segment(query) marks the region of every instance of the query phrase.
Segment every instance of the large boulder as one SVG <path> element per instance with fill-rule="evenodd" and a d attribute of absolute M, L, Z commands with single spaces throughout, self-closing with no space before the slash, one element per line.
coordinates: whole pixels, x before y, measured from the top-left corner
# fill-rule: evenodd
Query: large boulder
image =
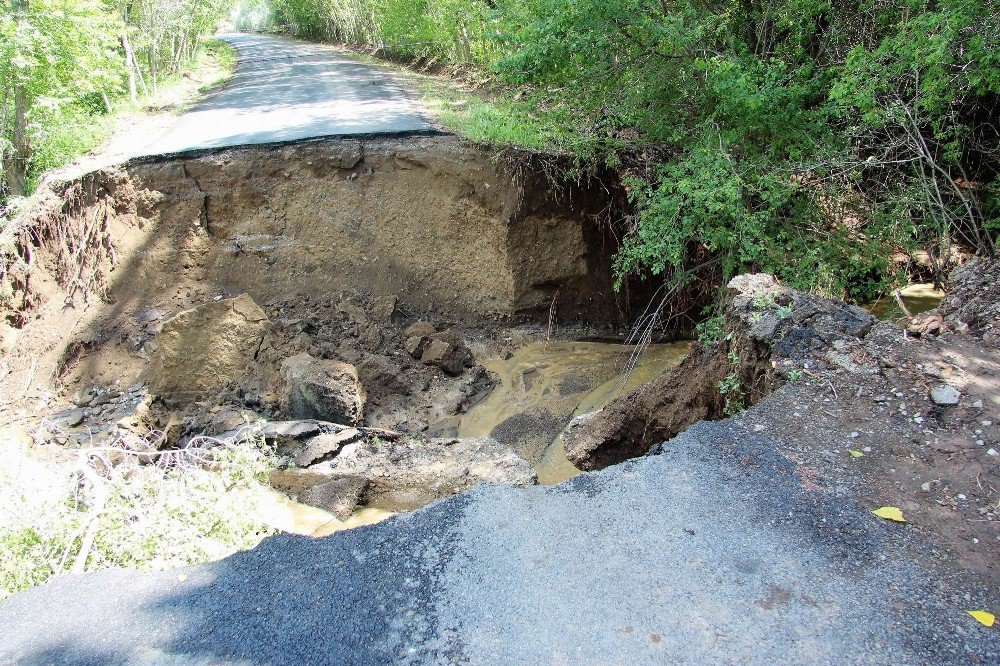
<path fill-rule="evenodd" d="M 282 361 L 280 373 L 283 384 L 280 408 L 286 417 L 294 419 L 317 419 L 345 425 L 358 425 L 362 422 L 365 398 L 355 366 L 338 361 L 314 358 L 305 352 Z"/>
<path fill-rule="evenodd" d="M 165 396 L 182 393 L 185 397 L 207 392 L 231 382 L 239 380 L 253 363 L 269 328 L 269 320 L 264 312 L 247 294 L 209 303 L 181 312 L 165 322 L 157 336 L 159 355 L 153 387 L 156 393 Z"/>
<path fill-rule="evenodd" d="M 324 473 L 334 477 L 350 476 L 366 479 L 369 485 L 365 493 L 368 502 L 393 510 L 405 510 L 421 506 L 437 499 L 458 493 L 482 483 L 505 483 L 524 486 L 536 483 L 536 475 L 533 466 L 507 447 L 490 438 L 440 439 L 421 441 L 400 439 L 393 441 L 380 437 L 368 437 L 343 447 L 336 457 L 309 468 L 309 471 Z"/>

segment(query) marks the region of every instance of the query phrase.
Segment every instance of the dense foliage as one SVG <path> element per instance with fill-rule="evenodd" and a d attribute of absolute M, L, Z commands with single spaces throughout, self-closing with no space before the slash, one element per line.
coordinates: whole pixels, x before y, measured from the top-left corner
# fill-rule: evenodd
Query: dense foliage
<path fill-rule="evenodd" d="M 233 2 L 225 0 L 0 0 L 0 172 L 0 199 L 29 192 L 38 173 L 68 160 L 91 146 L 95 139 L 93 117 L 109 113 L 120 99 L 134 104 L 139 96 L 155 91 L 161 79 L 190 65 L 200 36 L 212 32 Z"/>
<path fill-rule="evenodd" d="M 696 276 L 705 261 L 729 274 L 746 270 L 771 270 L 793 285 L 857 299 L 869 298 L 918 265 L 939 278 L 959 250 L 993 253 L 999 223 L 997 98 L 1000 93 L 1000 17 L 994 0 L 888 0 L 852 2 L 829 0 L 535 0 L 245 0 L 244 7 L 302 37 L 377 45 L 415 56 L 442 58 L 479 65 L 516 94 L 535 118 L 571 131 L 549 131 L 553 146 L 622 171 L 638 211 L 617 261 L 619 273 L 677 280 Z"/>

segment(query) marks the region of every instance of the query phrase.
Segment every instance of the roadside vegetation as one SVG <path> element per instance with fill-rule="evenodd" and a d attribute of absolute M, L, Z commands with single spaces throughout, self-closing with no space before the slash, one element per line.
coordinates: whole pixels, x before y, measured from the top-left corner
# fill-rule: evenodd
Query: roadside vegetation
<path fill-rule="evenodd" d="M 0 4 L 0 202 L 32 192 L 41 173 L 67 163 L 96 146 L 126 118 L 145 109 L 176 106 L 189 92 L 190 71 L 199 70 L 200 85 L 208 85 L 228 75 L 235 61 L 230 47 L 219 41 L 202 39 L 215 30 L 232 3 L 227 0 L 169 0 L 152 3 L 115 0 L 3 0 Z"/>
<path fill-rule="evenodd" d="M 838 3 L 795 0 L 737 0 L 714 4 L 644 0 L 530 0 L 526 2 L 463 0 L 430 3 L 407 0 L 241 0 L 233 14 L 238 28 L 279 30 L 307 39 L 369 46 L 396 59 L 409 58 L 423 66 L 449 63 L 478 72 L 485 85 L 463 99 L 448 99 L 432 88 L 424 93 L 439 100 L 440 118 L 476 140 L 570 153 L 585 167 L 617 171 L 637 211 L 616 260 L 617 274 L 663 280 L 666 293 L 682 282 L 758 270 L 776 273 L 789 285 L 856 301 L 866 301 L 913 277 L 938 281 L 967 253 L 993 254 L 1000 225 L 997 103 L 1000 92 L 1000 12 L 991 1 L 965 0 Z"/>
<path fill-rule="evenodd" d="M 249 549 L 273 531 L 262 523 L 260 490 L 273 461 L 266 447 L 254 440 L 221 446 L 196 446 L 150 455 L 128 453 L 120 446 L 64 450 L 59 432 L 33 432 L 36 445 L 27 434 L 7 430 L 0 433 L 0 599 L 64 573 L 78 573 L 112 567 L 158 570 L 223 558 L 239 550 Z"/>

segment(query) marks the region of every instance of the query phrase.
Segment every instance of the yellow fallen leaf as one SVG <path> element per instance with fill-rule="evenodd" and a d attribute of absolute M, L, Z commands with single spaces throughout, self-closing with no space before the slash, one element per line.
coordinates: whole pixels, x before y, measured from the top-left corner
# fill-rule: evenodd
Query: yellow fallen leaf
<path fill-rule="evenodd" d="M 854 450 L 849 450 L 849 454 L 850 454 L 852 458 L 859 458 L 864 457 L 864 453 L 860 451 Z"/>
<path fill-rule="evenodd" d="M 996 618 L 994 614 L 985 611 L 977 610 L 971 610 L 966 612 L 979 622 L 987 627 L 991 627 L 995 624 Z"/>
<path fill-rule="evenodd" d="M 871 512 L 875 515 L 886 520 L 902 523 L 907 523 L 902 512 L 899 508 L 890 506 L 885 506 Z"/>

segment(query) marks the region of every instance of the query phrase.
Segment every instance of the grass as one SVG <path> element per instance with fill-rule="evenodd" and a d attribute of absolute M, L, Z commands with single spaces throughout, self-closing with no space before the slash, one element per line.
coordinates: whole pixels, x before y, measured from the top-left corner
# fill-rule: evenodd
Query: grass
<path fill-rule="evenodd" d="M 252 548 L 273 531 L 262 520 L 262 485 L 275 460 L 260 442 L 250 441 L 158 457 L 160 464 L 140 464 L 135 457 L 117 450 L 70 451 L 55 443 L 36 445 L 24 432 L 0 431 L 0 600 L 57 575 L 115 567 L 155 570 L 220 559 L 240 550 Z"/>
<path fill-rule="evenodd" d="M 362 61 L 391 71 L 404 82 L 417 100 L 442 128 L 478 143 L 494 146 L 512 147 L 555 154 L 586 155 L 590 144 L 587 138 L 576 131 L 564 108 L 548 104 L 542 95 L 521 92 L 514 96 L 511 91 L 490 88 L 489 84 L 477 86 L 462 83 L 445 74 L 428 74 L 417 72 L 394 62 L 354 51 L 351 55 Z"/>

